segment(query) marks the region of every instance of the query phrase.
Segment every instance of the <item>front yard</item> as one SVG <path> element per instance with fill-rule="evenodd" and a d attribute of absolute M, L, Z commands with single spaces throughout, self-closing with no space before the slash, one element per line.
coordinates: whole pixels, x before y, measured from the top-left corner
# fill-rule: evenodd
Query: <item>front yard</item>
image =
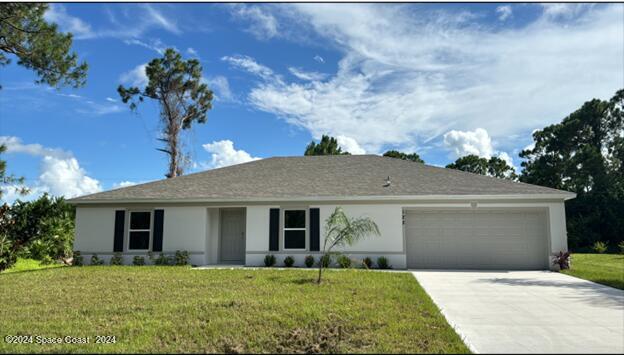
<path fill-rule="evenodd" d="M 104 267 L 61 268 L 0 274 L 1 331 L 0 352 L 281 352 L 442 353 L 469 351 L 410 273 L 364 271 L 360 270 L 329 270 L 325 275 L 325 283 L 320 286 L 314 283 L 315 273 L 307 270 L 192 270 L 187 267 Z M 89 344 L 37 344 L 38 336 L 49 338 L 61 337 L 89 338 Z M 33 335 L 33 344 L 7 344 L 5 335 Z M 97 336 L 115 336 L 116 344 L 95 344 Z"/>
<path fill-rule="evenodd" d="M 562 270 L 563 273 L 620 289 L 624 289 L 624 255 L 619 254 L 571 254 L 571 268 L 568 270 Z"/>

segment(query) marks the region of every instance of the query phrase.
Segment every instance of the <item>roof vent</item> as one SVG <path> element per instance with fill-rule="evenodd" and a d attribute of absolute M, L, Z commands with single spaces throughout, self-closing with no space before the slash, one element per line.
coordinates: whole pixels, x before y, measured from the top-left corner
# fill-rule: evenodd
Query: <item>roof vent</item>
<path fill-rule="evenodd" d="M 389 187 L 391 184 L 391 180 L 389 175 L 386 179 L 384 186 L 385 187 Z"/>

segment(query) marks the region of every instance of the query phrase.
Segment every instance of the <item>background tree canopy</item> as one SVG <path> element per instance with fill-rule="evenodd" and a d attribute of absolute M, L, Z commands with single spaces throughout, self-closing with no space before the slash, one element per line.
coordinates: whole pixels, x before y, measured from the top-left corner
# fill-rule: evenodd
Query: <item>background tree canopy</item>
<path fill-rule="evenodd" d="M 624 238 L 624 122 L 623 115 L 624 89 L 618 91 L 610 101 L 594 99 L 585 103 L 582 107 L 565 118 L 560 122 L 533 133 L 533 137 L 535 144 L 533 148 L 522 151 L 519 156 L 527 160 L 522 163 L 523 170 L 519 180 L 524 182 L 566 190 L 578 193 L 576 198 L 566 202 L 566 208 L 569 242 L 572 247 L 585 246 L 599 240 L 609 242 L 612 246 Z"/>
<path fill-rule="evenodd" d="M 401 159 L 403 160 L 407 160 L 420 163 L 424 163 L 424 162 L 417 153 L 410 153 L 410 154 L 402 152 L 395 150 L 389 150 L 384 153 L 383 156 Z"/>
<path fill-rule="evenodd" d="M 498 157 L 492 157 L 489 159 L 472 155 L 469 155 L 459 158 L 453 163 L 446 165 L 446 168 L 455 169 L 478 174 L 507 179 L 514 180 L 518 178 L 513 167 L 509 166 L 504 160 Z"/>
<path fill-rule="evenodd" d="M 305 156 L 316 155 L 350 155 L 350 153 L 342 150 L 339 145 L 336 138 L 325 135 L 324 134 L 318 144 L 313 141 L 309 143 L 305 150 L 304 154 Z"/>

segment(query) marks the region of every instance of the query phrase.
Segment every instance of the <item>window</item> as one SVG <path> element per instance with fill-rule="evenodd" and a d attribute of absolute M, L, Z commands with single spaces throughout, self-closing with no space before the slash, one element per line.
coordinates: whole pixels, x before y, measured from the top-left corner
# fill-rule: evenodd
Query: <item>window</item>
<path fill-rule="evenodd" d="M 151 222 L 151 212 L 130 212 L 130 219 L 128 245 L 128 250 L 149 250 L 150 244 Z"/>
<path fill-rule="evenodd" d="M 284 210 L 284 249 L 306 249 L 306 210 Z"/>

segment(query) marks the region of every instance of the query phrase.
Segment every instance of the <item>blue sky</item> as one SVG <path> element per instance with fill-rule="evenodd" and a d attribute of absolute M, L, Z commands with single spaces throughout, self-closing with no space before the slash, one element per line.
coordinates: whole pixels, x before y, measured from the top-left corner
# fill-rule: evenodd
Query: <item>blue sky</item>
<path fill-rule="evenodd" d="M 90 65 L 86 88 L 57 90 L 34 84 L 34 73 L 13 64 L 0 69 L 0 139 L 10 148 L 5 156 L 11 173 L 25 177 L 34 197 L 44 192 L 70 197 L 162 178 L 167 166 L 165 155 L 157 151 L 158 111 L 155 103 L 144 103 L 135 115 L 118 99 L 117 85 L 144 84 L 143 65 L 171 46 L 187 57 L 200 59 L 205 79 L 216 95 L 207 123 L 196 127 L 182 138 L 190 157 L 188 173 L 271 156 L 301 155 L 307 143 L 325 133 L 338 137 L 342 147 L 353 153 L 381 153 L 389 149 L 418 152 L 428 164 L 444 165 L 462 155 L 501 156 L 519 168 L 518 152 L 531 143 L 531 131 L 557 122 L 590 98 L 609 99 L 624 83 L 624 5 L 546 4 L 385 4 L 54 4 L 45 17 L 75 35 L 73 50 Z M 3 197 L 10 202 L 16 196 L 8 187 Z"/>

